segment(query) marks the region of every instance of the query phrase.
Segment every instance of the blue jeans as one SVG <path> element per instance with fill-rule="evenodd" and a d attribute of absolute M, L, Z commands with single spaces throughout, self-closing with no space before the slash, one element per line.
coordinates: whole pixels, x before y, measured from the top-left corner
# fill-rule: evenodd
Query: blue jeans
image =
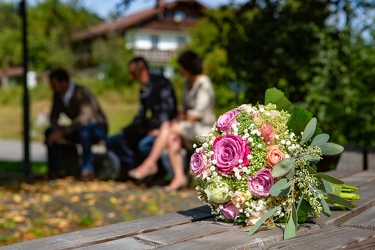
<path fill-rule="evenodd" d="M 82 147 L 82 157 L 83 163 L 81 168 L 81 172 L 86 171 L 94 172 L 93 161 L 93 155 L 91 151 L 91 146 L 95 143 L 100 140 L 105 140 L 107 136 L 107 127 L 103 125 L 99 124 L 90 124 L 81 126 L 73 133 L 69 135 L 63 137 L 67 140 L 81 145 Z M 60 168 L 58 156 L 58 144 L 47 145 L 48 157 L 48 172 L 51 173 L 56 174 L 59 172 Z M 50 128 L 45 131 L 46 140 L 53 130 Z"/>

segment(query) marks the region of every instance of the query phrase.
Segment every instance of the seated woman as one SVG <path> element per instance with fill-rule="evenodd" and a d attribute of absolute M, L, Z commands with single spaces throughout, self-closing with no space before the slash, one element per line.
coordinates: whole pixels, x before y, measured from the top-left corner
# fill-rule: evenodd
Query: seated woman
<path fill-rule="evenodd" d="M 185 174 L 182 154 L 180 153 L 182 146 L 193 151 L 193 145 L 203 133 L 209 132 L 216 119 L 214 111 L 214 92 L 212 84 L 208 76 L 202 74 L 202 61 L 194 52 L 188 51 L 180 55 L 178 59 L 179 67 L 179 71 L 187 80 L 183 88 L 182 109 L 176 119 L 165 122 L 161 125 L 159 133 L 155 141 L 150 154 L 143 162 L 140 166 L 128 172 L 129 176 L 138 180 L 142 180 L 150 175 L 154 175 L 157 171 L 157 162 L 166 148 L 168 149 L 168 153 L 174 174 L 173 178 L 169 185 L 164 190 L 170 191 L 185 187 L 188 183 L 188 179 Z"/>

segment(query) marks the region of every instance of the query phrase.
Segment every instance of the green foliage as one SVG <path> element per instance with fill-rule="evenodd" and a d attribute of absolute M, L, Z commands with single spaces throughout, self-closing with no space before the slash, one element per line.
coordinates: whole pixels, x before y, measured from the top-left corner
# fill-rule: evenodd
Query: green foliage
<path fill-rule="evenodd" d="M 128 74 L 127 65 L 130 60 L 133 56 L 132 51 L 125 48 L 124 43 L 124 39 L 120 36 L 115 35 L 117 34 L 110 34 L 107 39 L 103 39 L 95 41 L 93 45 L 93 57 L 96 64 L 98 64 L 101 70 L 104 75 L 103 79 L 106 87 L 111 87 L 120 88 L 131 85 Z"/>
<path fill-rule="evenodd" d="M 283 110 L 288 111 L 291 105 L 291 103 L 285 96 L 283 92 L 275 88 L 269 88 L 271 89 L 267 89 L 265 95 L 265 104 L 272 103 L 276 105 L 277 106 L 277 110 Z"/>
<path fill-rule="evenodd" d="M 102 20 L 94 14 L 82 8 L 79 0 L 72 1 L 50 0 L 38 1 L 38 4 L 27 6 L 27 20 L 29 59 L 29 65 L 30 69 L 40 72 L 53 67 L 64 67 L 68 68 L 72 65 L 73 55 L 70 46 L 70 39 L 73 33 L 77 31 L 99 23 Z M 0 54 L 1 68 L 6 68 L 12 66 L 18 66 L 22 61 L 21 17 L 18 12 L 18 5 L 14 3 L 8 3 L 0 0 L 1 17 L 0 18 L 1 27 L 0 25 Z"/>
<path fill-rule="evenodd" d="M 307 108 L 319 119 L 321 128 L 331 135 L 331 139 L 341 144 L 368 146 L 375 144 L 375 119 L 374 96 L 370 94 L 375 92 L 373 81 L 375 77 L 375 39 L 364 40 L 360 35 L 365 30 L 374 38 L 373 14 L 375 3 L 366 2 L 366 4 L 343 0 L 335 1 L 296 0 L 282 1 L 258 1 L 250 0 L 238 8 L 232 5 L 215 10 L 211 10 L 206 13 L 207 18 L 193 31 L 192 48 L 199 52 L 201 56 L 208 57 L 218 49 L 226 54 L 227 59 L 220 64 L 221 72 L 229 72 L 246 85 L 246 95 L 244 99 L 249 103 L 263 102 L 265 89 L 276 87 L 284 92 L 294 104 L 302 108 Z M 340 11 L 347 16 L 341 27 L 329 26 Z"/>

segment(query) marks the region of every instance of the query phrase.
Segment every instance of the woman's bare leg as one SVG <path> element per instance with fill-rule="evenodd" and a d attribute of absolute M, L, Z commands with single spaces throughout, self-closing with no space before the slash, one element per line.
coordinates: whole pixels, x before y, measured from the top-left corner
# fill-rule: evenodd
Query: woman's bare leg
<path fill-rule="evenodd" d="M 165 122 L 161 125 L 159 134 L 156 138 L 151 151 L 148 157 L 136 168 L 128 172 L 129 176 L 139 180 L 143 179 L 148 176 L 156 173 L 158 169 L 157 165 L 157 161 L 158 161 L 167 145 L 169 134 L 170 136 L 171 130 L 173 125 L 169 122 Z"/>
<path fill-rule="evenodd" d="M 186 176 L 184 170 L 183 158 L 181 152 L 181 145 L 182 141 L 180 136 L 176 134 L 175 134 L 171 136 L 170 137 L 168 143 L 168 151 L 169 157 L 172 167 L 174 174 L 174 176 L 171 182 L 165 189 L 166 191 L 170 191 L 178 189 L 186 186 L 188 181 Z"/>

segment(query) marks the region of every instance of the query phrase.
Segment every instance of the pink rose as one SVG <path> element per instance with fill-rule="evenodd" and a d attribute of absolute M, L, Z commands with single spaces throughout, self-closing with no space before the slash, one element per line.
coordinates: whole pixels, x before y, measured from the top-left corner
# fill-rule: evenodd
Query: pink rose
<path fill-rule="evenodd" d="M 216 138 L 213 144 L 214 159 L 216 160 L 216 165 L 218 169 L 221 174 L 230 174 L 233 168 L 241 165 L 247 166 L 249 162 L 248 155 L 251 151 L 247 141 L 243 140 L 241 136 L 237 136 L 230 134 Z"/>
<path fill-rule="evenodd" d="M 256 123 L 260 121 L 260 118 L 258 114 L 256 113 L 253 114 L 253 119 L 252 120 Z"/>
<path fill-rule="evenodd" d="M 241 111 L 237 109 L 233 109 L 225 113 L 218 118 L 217 123 L 217 128 L 221 131 L 226 132 L 230 132 L 232 127 L 232 125 L 237 123 L 236 118 L 237 116 L 240 112 Z"/>
<path fill-rule="evenodd" d="M 273 141 L 275 134 L 274 135 L 274 130 L 271 124 L 267 122 L 268 123 L 263 124 L 259 129 L 262 135 L 264 141 L 268 146 Z"/>
<path fill-rule="evenodd" d="M 271 188 L 274 184 L 274 182 L 271 169 L 267 168 L 265 168 L 260 170 L 254 175 L 256 176 L 249 176 L 248 181 L 248 189 L 252 194 L 260 196 L 268 196 Z"/>
<path fill-rule="evenodd" d="M 272 168 L 273 168 L 276 163 L 285 158 L 285 154 L 284 153 L 280 148 L 279 146 L 274 145 L 272 146 L 267 147 L 267 165 Z"/>
<path fill-rule="evenodd" d="M 208 163 L 206 158 L 202 152 L 195 152 L 191 157 L 190 161 L 191 171 L 198 177 L 202 177 L 202 173 L 205 168 L 207 167 Z"/>
<path fill-rule="evenodd" d="M 224 216 L 228 219 L 233 220 L 237 217 L 239 213 L 239 209 L 231 202 L 230 201 L 227 205 L 226 204 L 222 210 L 221 210 Z"/>

